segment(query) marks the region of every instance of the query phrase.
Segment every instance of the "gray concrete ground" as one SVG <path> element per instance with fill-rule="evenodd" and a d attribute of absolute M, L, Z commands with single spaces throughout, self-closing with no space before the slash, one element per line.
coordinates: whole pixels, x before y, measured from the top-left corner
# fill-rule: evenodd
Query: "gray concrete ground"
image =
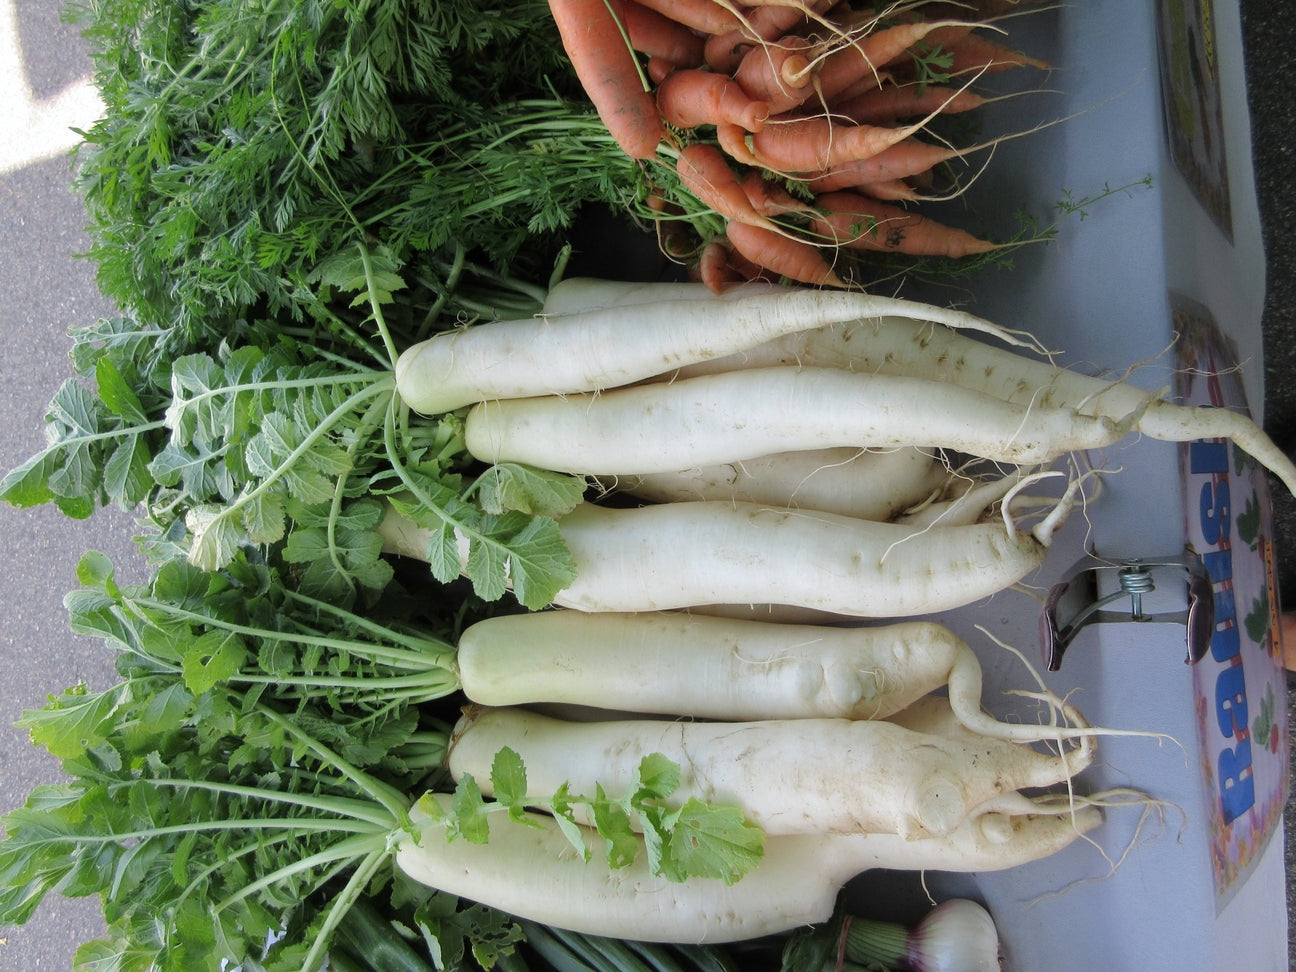
<path fill-rule="evenodd" d="M 85 248 L 80 203 L 69 191 L 69 166 L 65 157 L 38 158 L 0 175 L 0 327 L 8 338 L 0 344 L 0 381 L 5 389 L 0 422 L 0 467 L 9 470 L 42 447 L 42 417 L 53 391 L 69 371 L 67 327 L 111 312 L 94 286 L 92 265 L 73 256 Z M 0 699 L 0 805 L 6 811 L 20 804 L 35 785 L 56 780 L 57 765 L 11 727 L 24 709 L 40 705 L 45 696 L 81 681 L 102 688 L 113 678 L 110 660 L 100 646 L 69 635 L 61 597 L 76 585 L 73 567 L 86 547 L 101 547 L 119 559 L 134 558 L 129 517 L 119 513 L 77 524 L 49 508 L 18 512 L 6 505 L 0 513 L 0 546 L 5 562 L 0 574 L 0 650 L 5 674 Z M 76 944 L 102 933 L 97 901 L 50 901 L 38 918 L 24 927 L 0 929 L 0 969 L 10 972 L 70 969 Z M 59 22 L 58 3 L 24 3 L 16 21 L 26 64 L 29 106 L 47 108 L 89 71 L 75 31 Z M 2 63 L 0 71 L 6 82 L 0 95 L 0 158 L 12 163 L 58 149 L 33 134 L 33 117 L 23 110 L 14 63 Z M 0 41 L 13 41 L 13 0 L 0 1 Z M 0 43 L 0 55 L 12 52 L 12 43 Z"/>
<path fill-rule="evenodd" d="M 75 86 L 89 71 L 78 36 L 60 18 L 61 0 L 0 0 L 0 311 L 0 326 L 9 339 L 0 343 L 0 383 L 5 390 L 0 421 L 0 469 L 9 470 L 40 447 L 42 413 L 57 384 L 67 376 L 67 327 L 110 312 L 94 286 L 91 266 L 73 257 L 85 246 L 79 203 L 68 191 L 68 166 L 63 157 L 45 158 L 47 132 L 34 121 L 41 113 L 76 110 Z M 56 765 L 10 728 L 23 709 L 39 705 L 46 695 L 81 681 L 103 687 L 113 675 L 101 646 L 69 635 L 61 605 L 62 594 L 76 585 L 72 568 L 86 548 L 104 549 L 130 573 L 140 571 L 130 540 L 131 517 L 112 510 L 84 522 L 71 522 L 50 509 L 19 511 L 0 507 L 0 548 L 6 561 L 0 573 L 0 656 L 5 674 L 0 699 L 0 812 L 20 804 L 35 784 L 57 780 Z M 1257 170 L 1267 243 L 1269 272 L 1265 327 L 1266 427 L 1289 453 L 1296 450 L 1296 249 L 1296 203 L 1293 198 L 1296 108 L 1279 81 L 1296 69 L 1296 3 L 1242 0 Z M 102 925 L 94 902 L 49 901 L 26 928 L 0 928 L 0 971 L 68 970 L 76 944 L 97 934 Z M 1278 489 L 1281 580 L 1289 609 L 1296 606 L 1296 505 Z M 8 56 L 15 46 L 22 51 L 23 70 Z M 1296 819 L 1289 808 L 1288 833 L 1295 833 Z"/>

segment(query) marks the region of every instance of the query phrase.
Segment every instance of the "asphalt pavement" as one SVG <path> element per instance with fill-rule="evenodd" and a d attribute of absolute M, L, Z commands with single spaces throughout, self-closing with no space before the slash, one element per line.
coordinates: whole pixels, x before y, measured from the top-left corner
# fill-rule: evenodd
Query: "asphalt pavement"
<path fill-rule="evenodd" d="M 0 343 L 0 380 L 4 389 L 0 426 L 0 469 L 9 470 L 42 447 L 42 417 L 52 393 L 69 374 L 67 328 L 113 312 L 95 289 L 92 265 L 76 256 L 85 249 L 80 203 L 69 191 L 66 125 L 87 122 L 89 65 L 76 30 L 61 20 L 61 0 L 0 0 L 0 293 L 0 325 L 8 339 Z M 40 706 L 47 695 L 79 682 L 102 688 L 114 678 L 102 645 L 70 635 L 61 603 L 65 592 L 75 587 L 74 566 L 85 549 L 99 549 L 111 555 L 127 578 L 144 572 L 130 540 L 133 524 L 128 512 L 108 510 L 80 523 L 47 508 L 23 511 L 0 507 L 0 659 L 0 812 L 21 804 L 33 786 L 58 780 L 57 765 L 11 727 L 25 709 Z M 1296 68 L 1296 2 L 1242 2 L 1258 187 L 1267 246 L 1268 292 L 1265 314 L 1265 427 L 1289 454 L 1296 452 L 1296 250 L 1296 204 L 1293 200 L 1296 106 L 1279 82 Z M 103 925 L 95 902 L 50 900 L 26 927 L 0 928 L 0 972 L 69 970 L 77 944 L 99 934 Z M 1275 489 L 1280 580 L 1288 608 L 1296 608 L 1296 503 Z M 1288 846 L 1289 874 L 1296 873 L 1296 858 Z M 1289 802 L 1288 833 L 1296 822 Z"/>

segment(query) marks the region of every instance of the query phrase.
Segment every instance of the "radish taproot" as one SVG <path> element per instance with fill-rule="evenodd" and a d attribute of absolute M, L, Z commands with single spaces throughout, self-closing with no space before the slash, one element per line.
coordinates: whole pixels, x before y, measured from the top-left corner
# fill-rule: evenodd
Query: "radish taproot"
<path fill-rule="evenodd" d="M 554 604 L 586 611 L 647 611 L 708 605 L 777 603 L 850 617 L 895 618 L 935 612 L 968 605 L 1014 585 L 1043 564 L 1052 534 L 1075 498 L 1064 496 L 1049 517 L 1027 530 L 993 522 L 921 530 L 824 513 L 777 511 L 756 505 L 715 501 L 681 502 L 618 510 L 584 502 L 559 520 L 559 529 L 576 565 L 576 578 L 554 598 Z M 392 506 L 378 527 L 386 551 L 427 560 L 435 536 Z M 467 558 L 467 542 L 461 538 L 460 555 Z"/>
<path fill-rule="evenodd" d="M 734 371 L 588 394 L 521 398 L 479 403 L 468 412 L 464 444 L 471 455 L 487 463 L 511 461 L 564 472 L 614 476 L 674 471 L 798 449 L 936 447 L 954 449 L 992 461 L 1023 464 L 1045 463 L 1068 453 L 1112 445 L 1124 437 L 1134 416 L 1086 416 L 1069 409 L 1010 403 L 981 391 L 922 378 L 817 367 L 772 367 Z"/>
<path fill-rule="evenodd" d="M 670 798 L 673 805 L 692 798 L 714 805 L 736 807 L 746 819 L 769 835 L 812 833 L 889 833 L 916 840 L 951 833 L 988 801 L 1017 790 L 1043 788 L 1069 781 L 1093 761 L 1092 737 L 1056 755 L 1043 753 L 1023 744 L 974 735 L 918 732 L 891 721 L 827 718 L 726 722 L 644 719 L 580 722 L 561 720 L 519 706 L 467 708 L 453 731 L 446 764 L 456 780 L 471 775 L 486 796 L 491 795 L 490 768 L 497 752 L 508 746 L 526 766 L 529 793 L 550 794 L 566 782 L 577 792 L 593 792 L 600 786 L 612 793 L 632 791 L 643 758 L 658 753 L 680 766 L 680 783 Z"/>
<path fill-rule="evenodd" d="M 448 412 L 473 403 L 497 399 L 597 391 L 646 379 L 680 366 L 738 352 L 784 334 L 880 314 L 898 314 L 988 332 L 1013 342 L 1013 338 L 995 325 L 964 312 L 901 300 L 852 293 L 762 288 L 723 301 L 711 297 L 578 310 L 571 313 L 485 323 L 439 334 L 403 351 L 395 367 L 397 390 L 410 409 L 425 414 Z"/>
<path fill-rule="evenodd" d="M 1026 742 L 1073 738 L 1088 733 L 1082 718 L 1055 699 L 1054 713 L 1065 715 L 1071 727 L 1000 722 L 982 709 L 982 670 L 974 651 L 948 627 L 934 622 L 910 621 L 870 627 L 775 623 L 751 619 L 730 619 L 672 612 L 606 613 L 553 610 L 488 618 L 469 626 L 459 637 L 457 659 L 462 688 L 471 700 L 489 707 L 553 703 L 723 721 L 816 718 L 879 719 L 909 711 L 940 688 L 948 689 L 943 704 L 951 717 L 981 736 Z"/>
<path fill-rule="evenodd" d="M 730 356 L 670 372 L 661 378 L 672 380 L 750 368 L 792 365 L 815 368 L 832 367 L 848 372 L 921 378 L 974 391 L 1023 407 L 1071 410 L 1082 416 L 1129 423 L 1129 432 L 1172 443 L 1211 438 L 1228 438 L 1271 472 L 1296 495 L 1296 466 L 1249 416 L 1223 408 L 1179 405 L 1128 381 L 1092 376 L 899 315 L 863 319 L 846 326 L 811 330 Z"/>
<path fill-rule="evenodd" d="M 428 794 L 444 808 L 433 815 L 420 802 L 410 810 L 410 827 L 396 842 L 395 864 L 405 875 L 428 886 L 546 925 L 615 938 L 690 943 L 746 940 L 830 919 L 841 887 L 858 874 L 871 869 L 977 872 L 1007 869 L 1055 854 L 1102 823 L 1098 808 L 1083 805 L 1072 812 L 1011 816 L 988 814 L 970 820 L 947 836 L 911 842 L 886 834 L 807 835 L 767 839 L 763 860 L 734 885 L 700 877 L 677 882 L 649 873 L 644 847 L 625 868 L 612 868 L 599 841 L 591 841 L 591 859 L 584 860 L 552 817 L 528 811 L 525 826 L 497 817 L 490 821 L 488 842 L 446 841 L 434 821 L 449 810 L 450 796 Z"/>
<path fill-rule="evenodd" d="M 724 500 L 755 503 L 785 509 L 815 510 L 866 519 L 889 520 L 935 496 L 941 493 L 950 475 L 941 459 L 932 452 L 911 448 L 868 450 L 849 448 L 813 449 L 784 452 L 732 462 L 671 472 L 603 478 L 600 485 L 610 493 L 627 495 L 656 503 L 695 500 Z"/>

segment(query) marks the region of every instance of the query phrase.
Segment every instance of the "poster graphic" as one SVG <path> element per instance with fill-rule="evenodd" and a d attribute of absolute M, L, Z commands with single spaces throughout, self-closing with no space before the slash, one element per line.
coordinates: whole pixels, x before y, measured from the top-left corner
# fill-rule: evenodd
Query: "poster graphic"
<path fill-rule="evenodd" d="M 1184 482 L 1186 543 L 1201 555 L 1213 582 L 1216 621 L 1208 653 L 1194 668 L 1194 689 L 1217 913 L 1250 873 L 1274 832 L 1281 828 L 1289 781 L 1286 682 L 1278 633 L 1277 592 L 1273 589 L 1272 510 L 1266 475 L 1254 460 L 1225 439 L 1205 439 L 1181 445 L 1180 466 Z M 1184 301 L 1175 301 L 1175 331 L 1179 335 L 1176 391 L 1182 403 L 1247 410 L 1235 353 L 1205 309 Z"/>
<path fill-rule="evenodd" d="M 1214 29 L 1213 0 L 1158 0 L 1161 88 L 1171 158 L 1219 229 L 1231 242 L 1233 237 L 1222 116 L 1222 105 Z"/>

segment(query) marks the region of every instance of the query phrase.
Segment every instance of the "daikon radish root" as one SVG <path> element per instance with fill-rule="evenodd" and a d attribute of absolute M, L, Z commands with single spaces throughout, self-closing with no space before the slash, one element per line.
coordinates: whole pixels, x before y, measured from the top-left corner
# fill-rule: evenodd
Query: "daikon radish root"
<path fill-rule="evenodd" d="M 680 784 L 669 800 L 675 806 L 693 797 L 710 804 L 737 807 L 746 819 L 770 836 L 806 833 L 893 833 L 912 840 L 948 834 L 974 814 L 977 807 L 1005 792 L 1048 787 L 1070 780 L 1093 761 L 1092 740 L 1058 755 L 1039 752 L 1027 745 L 979 737 L 917 732 L 890 721 L 835 719 L 760 720 L 744 722 L 672 721 L 641 719 L 586 723 L 564 722 L 521 707 L 471 707 L 466 710 L 453 731 L 445 763 L 455 780 L 470 774 L 486 796 L 491 795 L 490 768 L 496 753 L 506 746 L 517 753 L 526 767 L 529 795 L 554 793 L 567 781 L 575 792 L 592 793 L 599 786 L 612 793 L 632 791 L 642 759 L 658 752 L 681 767 Z"/>
<path fill-rule="evenodd" d="M 974 477 L 962 478 L 957 474 L 950 474 L 944 495 L 932 495 L 930 501 L 919 503 L 893 518 L 894 522 L 917 528 L 939 525 L 951 526 L 981 522 L 995 503 L 1001 502 L 1023 484 L 1050 474 L 1041 473 L 1029 467 L 1019 467 L 1001 475 L 990 477 Z M 1051 498 L 1042 502 L 1051 503 Z"/>
<path fill-rule="evenodd" d="M 680 883 L 650 874 L 644 846 L 626 868 L 611 868 L 601 841 L 590 839 L 591 859 L 583 859 L 552 817 L 528 811 L 525 825 L 491 814 L 487 843 L 445 840 L 422 801 L 411 809 L 411 826 L 396 845 L 395 863 L 405 875 L 425 885 L 546 925 L 591 934 L 634 940 L 694 943 L 746 940 L 828 920 L 843 884 L 858 874 L 874 868 L 976 872 L 1006 869 L 1051 856 L 1101 824 L 1101 811 L 1093 807 L 1035 816 L 982 815 L 944 837 L 908 842 L 894 835 L 811 835 L 768 839 L 761 863 L 733 885 L 696 877 Z M 422 799 L 440 802 L 443 814 L 449 812 L 449 796 L 431 793 Z"/>
<path fill-rule="evenodd" d="M 776 511 L 756 505 L 713 501 L 661 504 L 632 509 L 611 509 L 584 502 L 559 520 L 560 532 L 576 565 L 576 578 L 552 603 L 585 611 L 633 612 L 728 604 L 784 604 L 848 617 L 901 618 L 961 607 L 1011 587 L 1038 569 L 1045 559 L 1051 532 L 1065 517 L 1073 500 L 1065 496 L 1047 519 L 1027 530 L 995 522 L 920 530 L 822 513 Z M 390 507 L 379 526 L 385 551 L 427 560 L 434 535 Z M 460 537 L 460 557 L 467 559 L 467 541 Z"/>
<path fill-rule="evenodd" d="M 870 627 L 844 627 L 729 619 L 671 612 L 593 614 L 565 609 L 489 618 L 466 628 L 458 642 L 460 681 L 469 700 L 492 707 L 550 702 L 723 721 L 813 718 L 880 719 L 907 711 L 939 689 L 949 688 L 941 703 L 949 716 L 983 737 L 1026 742 L 1085 736 L 1083 719 L 1056 699 L 1053 712 L 1068 719 L 1071 727 L 1000 723 L 982 711 L 982 669 L 972 649 L 949 628 L 933 622 L 913 621 Z"/>
<path fill-rule="evenodd" d="M 948 476 L 943 463 L 932 452 L 911 448 L 870 451 L 846 448 L 784 452 L 740 461 L 673 472 L 605 478 L 600 483 L 608 492 L 660 503 L 699 500 L 728 500 L 761 504 L 777 508 L 822 511 L 861 518 L 888 521 L 938 492 Z"/>
<path fill-rule="evenodd" d="M 550 316 L 487 323 L 439 334 L 402 352 L 395 367 L 398 392 L 412 410 L 430 415 L 491 399 L 594 391 L 645 379 L 681 365 L 737 352 L 787 333 L 878 314 L 901 314 L 974 329 L 985 329 L 1014 344 L 1022 340 L 978 317 L 955 310 L 864 294 L 769 287 L 724 300 L 708 298 L 625 304 Z"/>
<path fill-rule="evenodd" d="M 1067 409 L 1009 403 L 979 391 L 919 378 L 851 372 L 838 368 L 776 367 L 744 370 L 581 395 L 532 397 L 480 403 L 470 410 L 465 425 L 465 448 L 483 462 L 520 462 L 558 471 L 613 476 L 677 471 L 799 449 L 935 447 L 953 449 L 992 461 L 1020 464 L 1046 463 L 1070 452 L 1108 447 L 1128 434 L 1131 417 L 1085 416 Z"/>
<path fill-rule="evenodd" d="M 1129 382 L 1087 375 L 1049 362 L 902 317 L 887 316 L 860 320 L 850 325 L 812 331 L 698 366 L 669 372 L 671 380 L 709 373 L 782 364 L 835 368 L 857 373 L 916 377 L 968 389 L 1023 406 L 1075 411 L 1078 415 L 1128 422 L 1128 432 L 1168 442 L 1187 442 L 1202 438 L 1228 438 L 1259 462 L 1296 495 L 1296 466 L 1248 416 L 1223 408 L 1179 405 Z"/>

